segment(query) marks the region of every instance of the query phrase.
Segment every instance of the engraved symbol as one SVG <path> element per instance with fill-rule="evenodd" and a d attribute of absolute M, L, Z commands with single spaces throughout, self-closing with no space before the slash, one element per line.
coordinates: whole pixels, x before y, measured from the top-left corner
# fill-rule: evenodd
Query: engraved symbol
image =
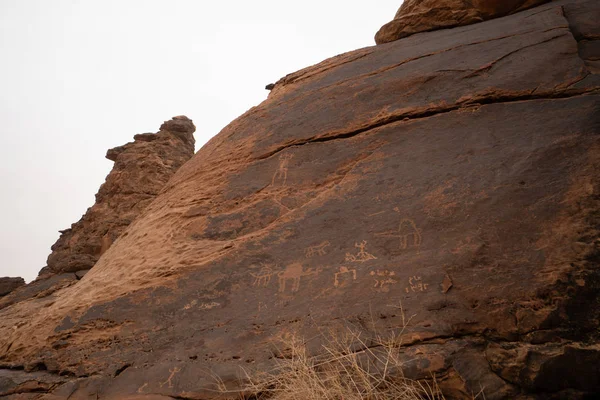
<path fill-rule="evenodd" d="M 377 259 L 375 256 L 365 251 L 366 246 L 368 242 L 364 240 L 360 243 L 355 243 L 355 247 L 359 248 L 359 252 L 355 255 L 349 254 L 351 253 L 346 253 L 345 257 L 345 261 L 352 262 L 365 262 L 370 260 Z"/>
<path fill-rule="evenodd" d="M 263 267 L 256 273 L 250 272 L 250 275 L 254 277 L 253 286 L 261 286 L 265 287 L 269 284 L 272 277 L 274 273 L 272 269 L 268 266 L 263 265 Z"/>
<path fill-rule="evenodd" d="M 139 389 L 138 387 L 137 393 L 143 393 L 145 388 L 148 386 L 148 383 L 144 383 Z"/>
<path fill-rule="evenodd" d="M 422 282 L 422 277 L 420 276 L 413 276 L 409 278 L 409 287 L 405 288 L 406 293 L 415 292 L 423 292 L 427 290 L 428 288 L 428 284 Z"/>
<path fill-rule="evenodd" d="M 341 266 L 340 268 L 339 266 L 339 272 L 334 273 L 334 287 L 338 287 L 345 282 L 340 282 L 341 278 L 343 279 L 343 277 L 351 275 L 353 282 L 357 278 L 355 269 L 349 269 L 349 268 L 345 266 Z"/>
<path fill-rule="evenodd" d="M 177 367 L 173 367 L 175 368 L 169 370 L 170 374 L 171 373 L 169 377 L 165 382 L 159 383 L 159 385 L 162 389 L 163 386 L 168 384 L 167 388 L 173 388 L 173 385 L 172 380 L 177 373 L 181 371 L 181 369 Z"/>
<path fill-rule="evenodd" d="M 282 154 L 279 158 L 280 162 L 278 168 L 272 178 L 272 185 L 275 185 L 276 182 L 280 182 L 281 186 L 285 186 L 287 181 L 287 174 L 290 160 L 295 156 L 289 153 L 287 154 Z"/>
<path fill-rule="evenodd" d="M 305 250 L 305 254 L 306 258 L 310 258 L 316 256 L 321 256 L 326 255 L 326 253 L 325 248 L 331 245 L 329 241 L 325 241 L 317 245 L 309 247 Z"/>
<path fill-rule="evenodd" d="M 209 310 L 216 307 L 220 306 L 221 304 L 217 302 L 211 302 L 209 303 L 202 303 L 198 308 L 201 310 Z"/>
<path fill-rule="evenodd" d="M 387 287 L 398 282 L 398 281 L 391 277 L 395 276 L 395 272 L 386 270 L 379 270 L 375 271 L 371 271 L 370 274 L 371 276 L 375 277 L 375 283 L 374 288 L 385 289 L 382 291 L 387 291 L 390 289 Z"/>
<path fill-rule="evenodd" d="M 186 310 L 188 310 L 194 307 L 198 302 L 196 299 L 193 299 L 190 303 L 186 304 L 183 309 Z"/>
<path fill-rule="evenodd" d="M 286 267 L 285 271 L 278 272 L 279 292 L 284 293 L 286 290 L 287 281 L 290 280 L 292 281 L 291 291 L 296 292 L 299 290 L 301 277 L 311 275 L 317 272 L 310 269 L 304 272 L 302 265 L 298 263 L 294 263 Z"/>
<path fill-rule="evenodd" d="M 399 245 L 400 249 L 408 249 L 409 247 L 413 247 L 420 248 L 422 240 L 421 231 L 422 230 L 418 229 L 414 221 L 410 219 L 403 219 L 400 223 L 397 231 L 391 231 L 379 233 L 378 232 L 377 236 L 389 237 L 396 237 L 400 239 L 400 243 Z"/>

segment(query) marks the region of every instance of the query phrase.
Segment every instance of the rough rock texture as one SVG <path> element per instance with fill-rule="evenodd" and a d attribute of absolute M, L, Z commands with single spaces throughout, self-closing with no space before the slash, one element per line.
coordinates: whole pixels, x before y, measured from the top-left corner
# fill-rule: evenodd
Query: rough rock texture
<path fill-rule="evenodd" d="M 42 276 L 49 272 L 55 273 L 73 272 L 90 269 L 126 228 L 160 192 L 166 183 L 181 166 L 193 156 L 195 141 L 193 135 L 195 128 L 191 120 L 184 116 L 180 116 L 164 123 L 157 134 L 148 133 L 135 135 L 133 142 L 108 150 L 106 158 L 115 162 L 114 166 L 96 195 L 96 202 L 77 223 L 73 224 L 70 229 L 62 231 L 59 239 L 52 247 L 52 252 L 47 259 L 47 267 L 40 272 Z"/>
<path fill-rule="evenodd" d="M 8 294 L 19 287 L 25 285 L 24 279 L 20 277 L 2 277 L 0 280 L 0 297 Z"/>
<path fill-rule="evenodd" d="M 376 33 L 375 40 L 377 44 L 388 43 L 421 32 L 467 25 L 507 15 L 533 7 L 552 0 L 404 0 L 393 20 L 386 24 Z"/>
<path fill-rule="evenodd" d="M 561 0 L 510 16 L 452 30 L 425 33 L 383 45 L 350 52 L 285 77 L 275 85 L 267 100 L 230 124 L 177 172 L 162 192 L 81 280 L 48 296 L 24 300 L 0 310 L 0 388 L 7 398 L 88 399 L 207 399 L 217 397 L 215 375 L 234 389 L 242 370 L 271 369 L 277 357 L 286 356 L 275 346 L 279 337 L 295 334 L 305 337 L 312 352 L 321 351 L 322 331 L 358 329 L 374 352 L 378 345 L 368 339 L 384 332 L 400 334 L 407 378 L 428 378 L 435 374 L 448 399 L 467 399 L 482 390 L 486 399 L 593 399 L 600 394 L 599 296 L 600 222 L 600 77 L 595 68 L 600 4 L 595 0 Z M 403 331 L 403 315 L 410 321 Z"/>

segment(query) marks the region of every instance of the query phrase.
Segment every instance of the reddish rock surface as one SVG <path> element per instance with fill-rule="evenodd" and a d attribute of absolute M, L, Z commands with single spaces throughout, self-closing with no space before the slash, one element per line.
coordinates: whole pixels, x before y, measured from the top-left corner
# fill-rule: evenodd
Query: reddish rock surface
<path fill-rule="evenodd" d="M 393 20 L 386 24 L 376 33 L 375 40 L 377 44 L 388 43 L 411 35 L 416 33 L 473 24 L 482 21 L 500 17 L 530 8 L 552 0 L 426 0 L 404 0 Z"/>
<path fill-rule="evenodd" d="M 0 280 L 0 297 L 8 294 L 21 286 L 25 285 L 24 279 L 20 277 L 2 277 Z"/>
<path fill-rule="evenodd" d="M 353 329 L 362 331 L 363 344 L 378 349 L 374 338 L 382 332 L 398 334 L 407 378 L 428 379 L 434 374 L 449 399 L 468 399 L 482 390 L 486 399 L 593 399 L 600 394 L 599 296 L 600 78 L 595 68 L 600 4 L 594 0 L 564 0 L 472 26 L 427 33 L 341 55 L 285 77 L 275 85 L 267 100 L 230 124 L 177 172 L 157 197 L 82 279 L 49 295 L 17 302 L 0 310 L 0 393 L 8 398 L 87 399 L 216 399 L 215 375 L 233 390 L 246 371 L 271 369 L 284 354 L 275 346 L 282 335 L 302 335 L 313 353 L 322 351 L 322 332 Z"/>
<path fill-rule="evenodd" d="M 191 120 L 184 116 L 180 116 L 164 123 L 157 134 L 149 133 L 134 135 L 134 141 L 107 151 L 106 158 L 115 162 L 114 166 L 96 195 L 96 202 L 79 221 L 66 230 L 62 231 L 59 239 L 52 247 L 52 252 L 47 259 L 47 267 L 39 274 L 73 272 L 90 269 L 126 228 L 147 206 L 159 193 L 166 183 L 181 166 L 194 155 L 194 136 L 195 128 Z"/>

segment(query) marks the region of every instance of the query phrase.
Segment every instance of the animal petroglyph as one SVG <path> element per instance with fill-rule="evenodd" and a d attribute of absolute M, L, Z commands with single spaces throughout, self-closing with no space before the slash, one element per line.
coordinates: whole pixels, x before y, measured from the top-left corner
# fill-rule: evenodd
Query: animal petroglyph
<path fill-rule="evenodd" d="M 326 255 L 325 247 L 326 248 L 331 245 L 329 241 L 325 241 L 317 245 L 308 247 L 305 251 L 305 254 L 306 258 L 310 258 L 316 256 L 321 256 Z"/>
<path fill-rule="evenodd" d="M 221 304 L 217 302 L 211 302 L 209 303 L 202 303 L 198 308 L 201 310 L 209 310 L 216 307 L 219 307 Z"/>
<path fill-rule="evenodd" d="M 253 286 L 260 286 L 265 287 L 270 283 L 271 279 L 274 274 L 274 271 L 268 266 L 264 266 L 256 273 L 250 272 L 250 275 L 254 277 Z"/>
<path fill-rule="evenodd" d="M 170 374 L 171 373 L 169 377 L 166 381 L 159 383 L 159 385 L 162 389 L 166 384 L 168 388 L 173 388 L 173 384 L 172 380 L 175 376 L 175 375 L 181 371 L 181 369 L 177 367 L 173 367 L 175 368 L 169 370 Z"/>
<path fill-rule="evenodd" d="M 397 231 L 391 231 L 378 233 L 377 236 L 390 237 L 395 237 L 400 239 L 399 247 L 404 250 L 413 247 L 419 249 L 422 243 L 422 239 L 421 230 L 417 228 L 417 227 L 414 221 L 410 219 L 402 219 L 400 223 Z"/>
<path fill-rule="evenodd" d="M 409 287 L 405 288 L 406 293 L 415 292 L 425 292 L 428 288 L 428 284 L 422 282 L 422 277 L 420 276 L 413 276 L 408 279 L 409 283 Z"/>
<path fill-rule="evenodd" d="M 382 270 L 378 270 L 376 271 L 371 271 L 370 274 L 371 276 L 375 277 L 375 283 L 374 288 L 383 289 L 387 289 L 389 286 L 399 282 L 393 278 L 396 275 L 394 271 Z"/>
<path fill-rule="evenodd" d="M 192 308 L 197 305 L 198 301 L 195 299 L 193 299 L 190 303 L 186 304 L 183 308 L 184 310 L 188 310 Z"/>
<path fill-rule="evenodd" d="M 334 274 L 334 286 L 337 287 L 341 286 L 344 282 L 345 281 L 351 277 L 352 281 L 356 280 L 357 277 L 355 269 L 349 269 L 349 268 L 345 266 L 341 266 L 340 268 L 339 266 L 339 271 Z"/>
<path fill-rule="evenodd" d="M 299 290 L 301 277 L 316 274 L 317 272 L 310 269 L 304 271 L 303 266 L 299 263 L 295 263 L 287 266 L 285 270 L 278 273 L 279 291 L 281 293 L 285 293 L 287 284 L 291 279 L 291 291 L 296 292 Z"/>
<path fill-rule="evenodd" d="M 292 154 L 287 153 L 283 154 L 279 157 L 280 162 L 278 167 L 272 178 L 272 186 L 279 182 L 283 186 L 285 186 L 287 182 L 287 174 L 290 160 L 295 156 Z"/>
<path fill-rule="evenodd" d="M 345 261 L 350 262 L 365 262 L 371 260 L 377 259 L 378 258 L 369 253 L 365 250 L 367 243 L 364 239 L 361 243 L 355 243 L 355 247 L 359 248 L 359 252 L 355 255 L 348 253 L 346 253 L 345 257 Z"/>

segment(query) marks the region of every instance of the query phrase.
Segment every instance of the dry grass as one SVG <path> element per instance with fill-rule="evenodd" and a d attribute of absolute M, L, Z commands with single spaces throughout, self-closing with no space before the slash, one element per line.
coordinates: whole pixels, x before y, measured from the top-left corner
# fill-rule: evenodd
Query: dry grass
<path fill-rule="evenodd" d="M 378 336 L 374 339 L 365 340 L 360 333 L 351 329 L 346 329 L 345 333 L 341 335 L 330 332 L 323 336 L 324 342 L 320 356 L 311 356 L 307 348 L 306 341 L 298 335 L 289 335 L 283 339 L 279 353 L 286 355 L 278 358 L 278 363 L 275 369 L 269 372 L 253 372 L 245 371 L 247 384 L 244 385 L 245 399 L 265 400 L 429 400 L 443 400 L 444 396 L 439 389 L 434 376 L 428 381 L 415 381 L 407 379 L 402 375 L 401 346 L 397 339 L 400 335 L 388 338 Z"/>

